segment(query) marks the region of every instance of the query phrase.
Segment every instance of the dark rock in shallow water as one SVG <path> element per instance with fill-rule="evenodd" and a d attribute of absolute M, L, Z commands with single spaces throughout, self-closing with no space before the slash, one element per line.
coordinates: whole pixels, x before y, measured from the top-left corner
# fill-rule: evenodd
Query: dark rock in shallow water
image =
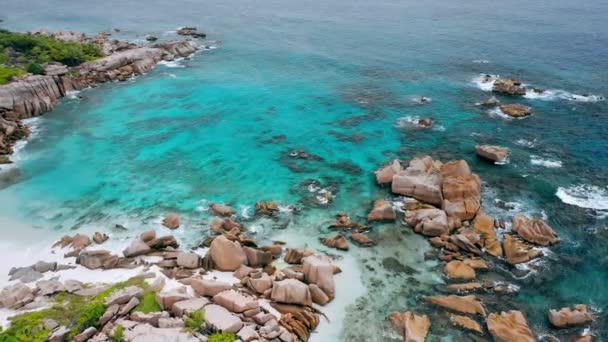
<path fill-rule="evenodd" d="M 418 273 L 419 272 L 415 269 L 409 266 L 405 265 L 403 265 L 400 261 L 393 257 L 388 257 L 383 259 L 382 264 L 385 269 L 392 272 L 397 273 L 404 273 L 410 275 Z"/>
<path fill-rule="evenodd" d="M 308 152 L 302 149 L 294 149 L 296 150 L 292 150 L 287 153 L 289 157 L 297 159 L 320 161 L 324 160 L 323 159 L 323 158 L 317 155 Z"/>
<path fill-rule="evenodd" d="M 369 112 L 371 113 L 358 115 L 343 119 L 337 120 L 335 123 L 343 127 L 348 128 L 357 126 L 362 123 L 377 120 L 381 120 L 387 116 L 382 112 L 377 110 L 373 110 Z"/>
<path fill-rule="evenodd" d="M 349 161 L 341 161 L 334 163 L 330 164 L 331 169 L 332 168 L 337 169 L 344 171 L 349 174 L 354 175 L 359 175 L 363 174 L 363 169 L 361 168 L 357 165 Z"/>
<path fill-rule="evenodd" d="M 340 141 L 350 142 L 355 144 L 359 144 L 363 143 L 365 139 L 365 135 L 361 133 L 347 134 L 338 132 L 334 130 L 331 130 L 327 133 L 335 137 Z"/>

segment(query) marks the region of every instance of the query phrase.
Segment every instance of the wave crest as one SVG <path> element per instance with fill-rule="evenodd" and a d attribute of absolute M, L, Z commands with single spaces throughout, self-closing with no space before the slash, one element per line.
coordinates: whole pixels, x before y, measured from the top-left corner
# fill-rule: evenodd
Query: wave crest
<path fill-rule="evenodd" d="M 564 203 L 577 206 L 583 208 L 598 210 L 608 210 L 608 187 L 603 187 L 592 185 L 583 184 L 569 187 L 559 187 L 555 195 Z"/>

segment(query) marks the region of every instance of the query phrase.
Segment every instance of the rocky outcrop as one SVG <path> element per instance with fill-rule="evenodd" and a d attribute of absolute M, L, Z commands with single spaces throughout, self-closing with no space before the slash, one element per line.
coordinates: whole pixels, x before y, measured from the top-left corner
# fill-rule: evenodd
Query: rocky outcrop
<path fill-rule="evenodd" d="M 384 184 L 388 184 L 392 182 L 393 176 L 403 170 L 403 168 L 399 160 L 396 159 L 390 164 L 382 167 L 375 172 L 376 179 L 377 183 L 381 185 Z"/>
<path fill-rule="evenodd" d="M 481 157 L 491 161 L 497 164 L 502 164 L 506 163 L 510 154 L 510 150 L 504 147 L 493 145 L 477 145 L 475 148 L 477 155 Z"/>
<path fill-rule="evenodd" d="M 309 256 L 302 259 L 304 277 L 308 284 L 315 284 L 331 299 L 333 299 L 335 294 L 335 283 L 333 278 L 334 272 L 334 267 L 328 257 Z"/>
<path fill-rule="evenodd" d="M 11 147 L 16 141 L 25 137 L 28 131 L 18 124 L 20 120 L 36 116 L 52 110 L 60 99 L 66 96 L 68 92 L 78 90 L 104 82 L 118 80 L 125 80 L 135 74 L 139 74 L 149 71 L 155 64 L 164 59 L 169 60 L 190 55 L 198 49 L 197 44 L 189 40 L 184 40 L 157 44 L 153 47 L 134 48 L 114 53 L 106 57 L 93 61 L 84 63 L 76 68 L 77 72 L 72 76 L 61 67 L 55 67 L 49 68 L 49 74 L 29 76 L 8 84 L 0 86 L 0 154 L 8 154 L 12 153 Z"/>
<path fill-rule="evenodd" d="M 584 325 L 593 322 L 593 318 L 592 314 L 587 305 L 580 304 L 572 307 L 565 307 L 558 310 L 553 309 L 549 311 L 549 319 L 552 325 L 559 328 L 564 328 L 574 326 Z"/>
<path fill-rule="evenodd" d="M 431 303 L 440 306 L 460 313 L 469 314 L 478 314 L 482 316 L 486 316 L 486 312 L 481 302 L 477 297 L 473 295 L 463 296 L 449 295 L 451 296 L 439 296 L 427 297 L 426 300 Z"/>
<path fill-rule="evenodd" d="M 499 78 L 494 81 L 493 87 L 492 91 L 498 93 L 507 94 L 505 95 L 521 96 L 526 94 L 526 91 L 521 82 L 517 80 L 509 79 L 503 79 Z"/>
<path fill-rule="evenodd" d="M 560 240 L 557 235 L 551 227 L 541 219 L 532 219 L 522 215 L 515 215 L 512 220 L 512 230 L 518 234 L 522 238 L 526 241 L 532 243 L 539 245 L 546 246 L 558 243 Z"/>
<path fill-rule="evenodd" d="M 404 338 L 404 342 L 424 342 L 428 334 L 431 324 L 430 318 L 426 315 L 419 316 L 409 312 L 394 312 L 390 314 L 389 318 L 394 328 L 402 334 Z"/>
<path fill-rule="evenodd" d="M 195 27 L 182 27 L 177 30 L 177 34 L 182 35 L 191 36 L 195 38 L 205 38 L 206 34 L 202 32 L 199 32 L 197 28 Z"/>
<path fill-rule="evenodd" d="M 309 287 L 305 284 L 295 279 L 286 279 L 281 281 L 275 281 L 272 288 L 271 299 L 276 302 L 288 304 L 294 304 L 308 306 L 312 305 L 312 298 Z"/>
<path fill-rule="evenodd" d="M 472 331 L 480 335 L 483 335 L 483 330 L 480 324 L 474 320 L 468 317 L 460 315 L 450 315 L 450 321 L 453 325 L 468 331 Z"/>
<path fill-rule="evenodd" d="M 489 314 L 486 320 L 488 329 L 496 341 L 501 342 L 510 342 L 514 341 L 523 342 L 534 342 L 536 340 L 523 314 L 519 311 L 512 310 L 507 312 L 501 312 L 500 314 L 494 313 Z"/>
<path fill-rule="evenodd" d="M 171 213 L 166 215 L 162 222 L 162 224 L 166 227 L 170 229 L 175 229 L 179 228 L 180 224 L 180 220 L 178 215 L 174 213 Z"/>
<path fill-rule="evenodd" d="M 475 278 L 476 276 L 475 270 L 470 266 L 461 261 L 457 260 L 454 260 L 449 262 L 445 265 L 444 270 L 447 276 L 452 279 L 471 280 Z"/>
<path fill-rule="evenodd" d="M 337 234 L 337 235 L 330 237 L 324 238 L 320 238 L 320 241 L 325 245 L 329 247 L 334 248 L 341 250 L 348 250 L 349 248 L 348 242 L 342 234 Z"/>
<path fill-rule="evenodd" d="M 507 105 L 502 105 L 499 107 L 502 112 L 506 115 L 510 116 L 511 117 L 518 118 L 525 117 L 531 114 L 532 109 L 529 107 L 519 104 L 505 104 Z"/>
<path fill-rule="evenodd" d="M 450 229 L 450 227 L 446 213 L 442 210 L 438 209 L 422 209 L 414 211 L 407 211 L 405 217 L 407 224 L 414 228 L 415 231 L 426 236 L 439 236 L 448 233 Z"/>
<path fill-rule="evenodd" d="M 257 202 L 255 206 L 256 208 L 256 214 L 271 216 L 279 212 L 279 208 L 277 203 L 273 202 Z"/>
<path fill-rule="evenodd" d="M 243 323 L 237 316 L 233 314 L 223 307 L 215 304 L 210 304 L 205 307 L 205 318 L 207 322 L 219 330 L 236 333 L 243 327 Z"/>
<path fill-rule="evenodd" d="M 457 219 L 461 221 L 472 219 L 476 215 L 480 208 L 481 204 L 481 181 L 478 175 L 472 173 L 466 161 L 462 160 L 445 163 L 441 168 L 442 181 L 441 186 L 443 200 L 442 203 L 442 208 L 449 217 Z"/>
<path fill-rule="evenodd" d="M 441 189 L 441 183 L 442 179 L 440 169 L 442 164 L 438 161 L 434 161 L 429 155 L 421 158 L 415 158 L 411 160 L 408 167 L 404 170 L 399 172 L 393 176 L 392 187 L 392 192 L 402 195 L 416 198 L 421 201 L 440 206 L 443 200 Z"/>
<path fill-rule="evenodd" d="M 213 203 L 208 206 L 215 215 L 224 216 L 231 216 L 235 214 L 236 210 L 226 205 L 217 203 Z"/>
<path fill-rule="evenodd" d="M 191 286 L 198 295 L 203 296 L 212 297 L 216 295 L 221 292 L 231 289 L 233 287 L 228 283 L 214 280 L 202 279 L 192 279 L 190 283 Z"/>
<path fill-rule="evenodd" d="M 496 233 L 494 225 L 494 219 L 481 211 L 475 218 L 473 223 L 473 227 L 474 231 L 480 235 L 482 243 L 485 248 L 485 252 L 495 257 L 501 257 L 503 253 L 502 248 L 496 237 Z"/>
<path fill-rule="evenodd" d="M 359 233 L 355 233 L 350 236 L 350 237 L 353 242 L 357 245 L 361 247 L 370 247 L 376 244 L 375 243 L 374 241 L 364 234 Z"/>
<path fill-rule="evenodd" d="M 373 208 L 368 215 L 368 221 L 394 221 L 396 218 L 396 214 L 394 209 L 389 201 L 383 199 L 379 199 L 374 202 Z"/>
<path fill-rule="evenodd" d="M 491 97 L 477 104 L 478 105 L 489 107 L 493 107 L 498 105 L 501 102 L 494 96 Z"/>
<path fill-rule="evenodd" d="M 512 265 L 526 262 L 538 257 L 542 256 L 542 252 L 533 248 L 532 247 L 517 239 L 510 234 L 505 234 L 504 237 L 503 242 L 505 254 L 508 263 L 512 264 Z"/>
<path fill-rule="evenodd" d="M 21 282 L 16 282 L 15 284 L 5 287 L 0 293 L 0 307 L 12 309 L 16 309 L 20 308 L 34 300 L 34 294 L 33 290 L 26 285 Z"/>
<path fill-rule="evenodd" d="M 247 257 L 240 244 L 236 242 L 231 241 L 224 236 L 218 236 L 212 242 L 208 253 L 216 268 L 222 271 L 235 271 L 243 264 L 247 264 Z"/>
<path fill-rule="evenodd" d="M 213 302 L 224 307 L 225 308 L 234 313 L 241 313 L 252 309 L 256 309 L 260 306 L 256 298 L 243 294 L 234 290 L 228 290 L 219 293 L 213 297 Z"/>

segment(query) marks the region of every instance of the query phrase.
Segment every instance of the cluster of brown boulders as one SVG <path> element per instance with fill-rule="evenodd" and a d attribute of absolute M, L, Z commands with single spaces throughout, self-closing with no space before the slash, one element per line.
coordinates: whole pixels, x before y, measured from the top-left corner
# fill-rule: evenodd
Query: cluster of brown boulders
<path fill-rule="evenodd" d="M 149 338 L 162 336 L 178 341 L 193 341 L 204 337 L 201 333 L 187 334 L 182 331 L 187 316 L 199 310 L 204 309 L 206 324 L 218 330 L 233 332 L 243 341 L 306 341 L 319 323 L 319 316 L 312 304 L 324 305 L 333 300 L 336 294 L 334 275 L 341 271 L 327 256 L 316 256 L 314 251 L 298 248 L 284 248 L 281 242 L 260 247 L 246 235 L 245 227 L 228 216 L 235 212 L 229 207 L 212 203 L 211 209 L 217 216 L 211 223 L 217 227 L 210 232 L 217 235 L 203 242 L 208 247 L 206 255 L 179 250 L 177 241 L 172 236 L 158 237 L 153 230 L 141 234 L 124 249 L 123 256 L 116 256 L 105 250 L 88 250 L 93 243 L 87 235 L 65 236 L 55 244 L 55 248 L 72 248 L 66 256 L 77 256 L 77 263 L 91 269 L 119 267 L 157 266 L 166 277 L 177 279 L 185 287 L 163 290 L 165 277 L 158 277 L 145 289 L 157 292 L 156 300 L 163 311 L 149 313 L 131 312 L 142 300 L 143 289 L 133 286 L 114 292 L 106 301 L 106 310 L 97 327 L 90 327 L 81 332 L 74 340 L 109 341 L 118 325 L 123 326 L 125 339 L 144 336 Z M 69 291 L 83 296 L 93 295 L 108 288 L 101 286 L 90 288 L 67 282 L 39 281 L 37 292 L 21 282 L 0 292 L 0 306 L 18 308 L 33 302 L 37 296 L 51 296 L 60 291 Z M 229 283 L 208 276 L 210 270 L 229 271 L 241 282 Z M 60 265 L 39 263 L 26 268 L 39 271 L 60 270 Z M 59 341 L 70 331 L 64 327 L 55 326 L 51 334 Z M 15 269 L 12 274 L 24 276 L 27 270 Z M 175 220 L 175 215 L 168 215 L 164 223 Z M 100 241 L 107 238 L 103 233 L 96 234 Z M 282 257 L 287 266 L 275 261 Z M 142 256 L 157 258 L 141 259 Z M 270 307 L 264 305 L 270 300 Z"/>
<path fill-rule="evenodd" d="M 403 221 L 419 233 L 429 237 L 432 245 L 440 249 L 439 258 L 445 262 L 443 269 L 450 283 L 446 289 L 456 292 L 468 292 L 480 289 L 499 291 L 509 291 L 503 285 L 475 282 L 477 272 L 489 270 L 488 256 L 495 262 L 504 257 L 508 263 L 512 265 L 529 261 L 534 258 L 542 256 L 542 252 L 533 245 L 548 246 L 559 242 L 557 235 L 547 223 L 540 219 L 532 219 L 522 215 L 513 216 L 512 233 L 503 235 L 502 245 L 497 237 L 496 228 L 504 227 L 504 223 L 494 219 L 482 211 L 481 202 L 481 180 L 476 174 L 472 173 L 467 163 L 462 160 L 443 163 L 426 156 L 412 159 L 405 169 L 398 159 L 376 171 L 376 181 L 382 185 L 390 183 L 392 192 L 416 199 L 403 204 L 404 213 Z M 479 315 L 485 318 L 488 330 L 498 341 L 534 341 L 534 336 L 521 312 L 511 311 L 488 315 L 481 301 L 474 295 L 427 296 L 428 302 L 459 314 L 450 316 L 451 324 L 483 335 L 483 329 L 475 319 L 465 315 Z M 427 317 L 407 312 L 390 315 L 394 325 L 406 335 L 406 340 L 423 341 L 431 324 Z M 568 311 L 560 311 L 569 318 L 561 318 L 554 312 L 555 320 L 565 322 L 583 320 L 584 313 Z M 501 151 L 486 146 L 482 148 L 483 152 L 496 154 L 495 159 L 501 159 Z"/>

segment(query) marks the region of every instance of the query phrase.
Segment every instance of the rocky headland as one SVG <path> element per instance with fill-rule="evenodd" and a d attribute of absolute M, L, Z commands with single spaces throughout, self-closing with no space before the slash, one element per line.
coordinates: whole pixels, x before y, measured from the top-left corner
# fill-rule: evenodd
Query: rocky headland
<path fill-rule="evenodd" d="M 141 74 L 151 70 L 159 61 L 169 61 L 190 56 L 199 49 L 199 44 L 193 40 L 188 39 L 162 42 L 147 46 L 139 46 L 125 41 L 109 40 L 109 33 L 103 33 L 91 38 L 87 37 L 83 34 L 71 32 L 39 32 L 35 34 L 47 34 L 58 40 L 94 43 L 103 51 L 104 56 L 96 60 L 85 62 L 72 68 L 59 63 L 50 62 L 44 65 L 40 75 L 26 75 L 0 87 L 0 159 L 9 162 L 9 155 L 13 153 L 12 148 L 15 142 L 28 136 L 28 128 L 22 124 L 21 120 L 40 115 L 53 109 L 59 100 L 71 92 L 94 86 L 106 82 L 128 80 L 131 76 Z"/>

